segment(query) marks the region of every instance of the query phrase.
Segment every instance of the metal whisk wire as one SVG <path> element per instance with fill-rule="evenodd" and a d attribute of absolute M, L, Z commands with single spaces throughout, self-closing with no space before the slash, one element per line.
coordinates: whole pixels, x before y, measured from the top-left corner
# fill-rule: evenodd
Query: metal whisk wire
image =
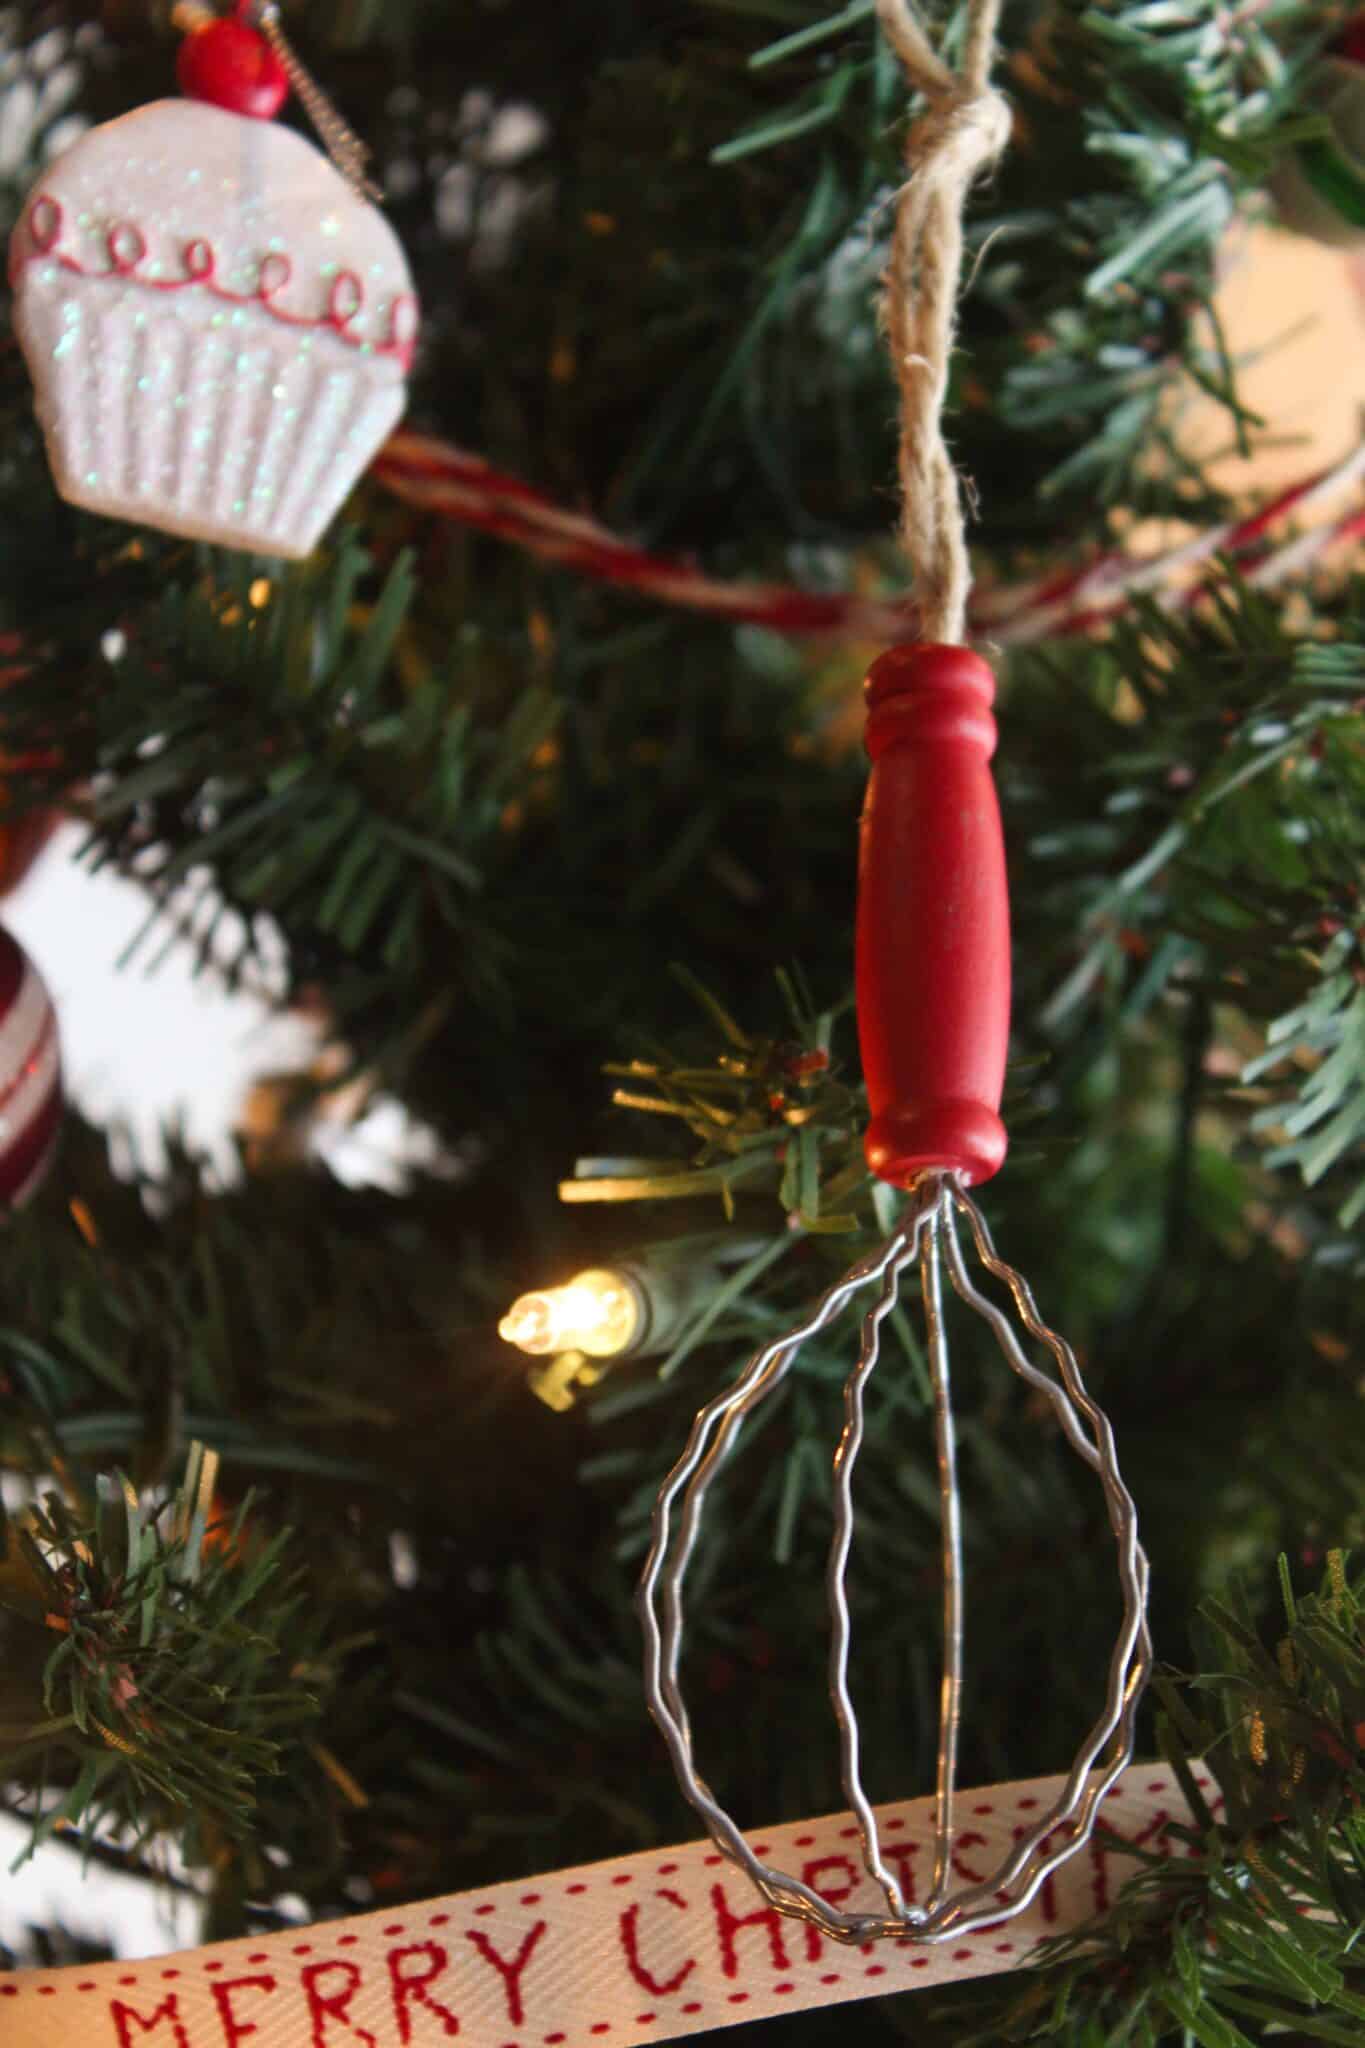
<path fill-rule="evenodd" d="M 718 1846 L 780 1910 L 847 1944 L 893 1936 L 935 1943 L 999 1921 L 1022 1910 L 1054 1871 L 1085 1844 L 1099 1803 L 1131 1757 L 1135 1711 L 1152 1662 L 1145 1617 L 1147 1562 L 1137 1540 L 1134 1503 L 1118 1472 L 1109 1420 L 1086 1391 L 1072 1348 L 1040 1318 L 1026 1280 L 997 1255 L 983 1217 L 954 1173 L 926 1173 L 914 1187 L 905 1220 L 892 1237 L 827 1290 L 803 1323 L 755 1353 L 734 1385 L 699 1411 L 686 1447 L 658 1496 L 640 1592 L 649 1707 L 666 1740 L 681 1787 Z M 708 1489 L 748 1415 L 781 1384 L 804 1341 L 824 1329 L 861 1288 L 880 1282 L 877 1299 L 864 1318 L 861 1350 L 844 1388 L 844 1426 L 834 1460 L 834 1526 L 826 1580 L 831 1618 L 830 1691 L 839 1727 L 843 1785 L 859 1827 L 864 1867 L 884 1895 L 885 1912 L 838 1910 L 795 1876 L 761 1862 L 697 1771 L 679 1672 L 684 1633 L 683 1592 Z M 1124 1614 L 1110 1664 L 1104 1710 L 1088 1733 L 1056 1802 L 1018 1841 L 991 1876 L 951 1893 L 953 1810 L 963 1661 L 961 1532 L 947 1342 L 941 1303 L 941 1260 L 944 1256 L 954 1291 L 990 1326 L 1011 1369 L 1048 1400 L 1070 1445 L 1100 1477 L 1118 1552 Z M 908 1904 L 883 1859 L 875 1814 L 861 1783 L 858 1718 L 847 1682 L 851 1627 L 845 1581 L 854 1528 L 853 1477 L 864 1428 L 864 1394 L 878 1357 L 881 1325 L 898 1300 L 900 1274 L 918 1258 L 929 1340 L 928 1353 L 934 1395 L 944 1570 L 944 1659 L 936 1780 L 936 1839 L 933 1877 L 924 1904 Z M 966 1216 L 981 1264 L 1009 1289 L 1025 1329 L 1053 1355 L 1061 1378 L 1056 1381 L 1029 1359 L 1004 1312 L 971 1281 L 957 1234 L 956 1214 Z"/>
<path fill-rule="evenodd" d="M 665 1739 L 680 1784 L 721 1851 L 742 1868 L 770 1901 L 795 1917 L 827 1927 L 831 1909 L 819 1895 L 798 1880 L 761 1863 L 695 1768 L 689 1718 L 680 1690 L 679 1667 L 684 1632 L 683 1589 L 709 1487 L 744 1418 L 780 1385 L 803 1342 L 823 1329 L 860 1289 L 913 1257 L 913 1239 L 904 1227 L 859 1263 L 824 1294 L 803 1323 L 754 1354 L 733 1386 L 700 1409 L 681 1455 L 665 1481 L 654 1505 L 651 1543 L 640 1582 L 638 1600 L 645 1642 L 645 1687 L 650 1710 Z M 839 1930 L 836 1939 L 866 1939 L 866 1935 Z M 681 1497 L 682 1509 L 676 1534 L 673 1528 L 674 1507 Z M 865 1915 L 839 1917 L 860 1926 Z"/>
<path fill-rule="evenodd" d="M 885 1268 L 878 1300 L 865 1317 L 859 1357 L 844 1386 L 844 1425 L 834 1457 L 834 1525 L 825 1584 L 832 1626 L 829 1666 L 829 1688 L 839 1730 L 842 1780 L 858 1825 L 864 1866 L 881 1888 L 890 1914 L 902 1918 L 905 1908 L 900 1886 L 882 1859 L 874 1814 L 861 1781 L 859 1728 L 848 1685 L 848 1659 L 851 1641 L 851 1622 L 846 1593 L 846 1574 L 854 1527 L 853 1475 L 864 1432 L 864 1394 L 879 1356 L 881 1324 L 897 1303 L 900 1274 L 915 1256 L 937 1193 L 926 1183 L 908 1215 L 900 1237 L 900 1248 Z"/>

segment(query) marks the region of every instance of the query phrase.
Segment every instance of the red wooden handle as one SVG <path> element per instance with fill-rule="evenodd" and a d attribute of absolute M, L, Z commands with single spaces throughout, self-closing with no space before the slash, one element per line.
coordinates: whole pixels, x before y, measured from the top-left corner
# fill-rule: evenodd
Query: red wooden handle
<path fill-rule="evenodd" d="M 1001 823 L 989 762 L 995 746 L 994 678 L 987 664 L 964 647 L 925 644 L 891 649 L 874 663 L 867 679 L 867 744 L 872 764 L 861 828 L 856 981 L 860 1041 L 871 1114 L 865 1142 L 868 1162 L 879 1177 L 904 1188 L 926 1169 L 955 1170 L 971 1183 L 991 1177 L 1003 1163 L 1008 1139 L 998 1113 L 1007 1051 L 1010 991 L 1009 911 Z"/>

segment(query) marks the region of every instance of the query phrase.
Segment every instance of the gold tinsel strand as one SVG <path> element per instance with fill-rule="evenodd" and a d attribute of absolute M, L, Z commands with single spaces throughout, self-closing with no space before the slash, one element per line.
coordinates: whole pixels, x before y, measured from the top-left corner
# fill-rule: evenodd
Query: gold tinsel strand
<path fill-rule="evenodd" d="M 306 1746 L 326 1775 L 352 1807 L 362 1811 L 369 1803 L 369 1797 L 353 1775 L 327 1747 L 320 1742 L 312 1741 Z"/>
<path fill-rule="evenodd" d="M 137 1757 L 139 1753 L 135 1745 L 106 1726 L 92 1714 L 87 1717 L 108 1746 L 130 1757 Z"/>
<path fill-rule="evenodd" d="M 1333 1598 L 1339 1607 L 1346 1601 L 1347 1585 L 1343 1550 L 1339 1548 L 1329 1549 L 1326 1555 L 1327 1570 Z"/>
<path fill-rule="evenodd" d="M 1250 1723 L 1248 1740 L 1251 1759 L 1257 1767 L 1263 1767 L 1267 1759 L 1267 1745 L 1265 1725 L 1262 1713 L 1258 1709 L 1253 1712 Z"/>

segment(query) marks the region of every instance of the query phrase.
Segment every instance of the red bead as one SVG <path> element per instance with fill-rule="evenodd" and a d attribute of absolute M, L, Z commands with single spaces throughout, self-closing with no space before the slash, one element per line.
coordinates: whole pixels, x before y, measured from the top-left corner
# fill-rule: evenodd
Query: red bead
<path fill-rule="evenodd" d="M 212 22 L 188 35 L 181 45 L 177 61 L 177 78 L 185 95 L 253 118 L 270 119 L 277 115 L 290 93 L 289 77 L 264 35 L 244 21 L 229 17 Z"/>

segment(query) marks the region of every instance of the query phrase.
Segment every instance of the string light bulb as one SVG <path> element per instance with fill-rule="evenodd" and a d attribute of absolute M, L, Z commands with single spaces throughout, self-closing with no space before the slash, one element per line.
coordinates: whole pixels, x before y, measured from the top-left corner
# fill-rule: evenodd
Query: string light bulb
<path fill-rule="evenodd" d="M 528 1377 L 531 1391 L 558 1413 L 572 1407 L 581 1393 L 598 1383 L 619 1361 L 667 1352 L 680 1338 L 688 1323 L 712 1301 L 723 1268 L 750 1259 L 761 1246 L 728 1232 L 694 1233 L 653 1247 L 645 1258 L 613 1259 L 611 1264 L 581 1271 L 562 1285 L 533 1290 L 519 1297 L 498 1325 L 501 1338 L 542 1362 Z"/>
<path fill-rule="evenodd" d="M 630 1274 L 617 1269 L 597 1268 L 580 1272 L 564 1285 L 531 1291 L 519 1297 L 499 1323 L 499 1336 L 525 1353 L 537 1357 L 577 1350 L 591 1358 L 615 1358 L 632 1349 L 638 1342 L 649 1319 L 641 1288 Z"/>

